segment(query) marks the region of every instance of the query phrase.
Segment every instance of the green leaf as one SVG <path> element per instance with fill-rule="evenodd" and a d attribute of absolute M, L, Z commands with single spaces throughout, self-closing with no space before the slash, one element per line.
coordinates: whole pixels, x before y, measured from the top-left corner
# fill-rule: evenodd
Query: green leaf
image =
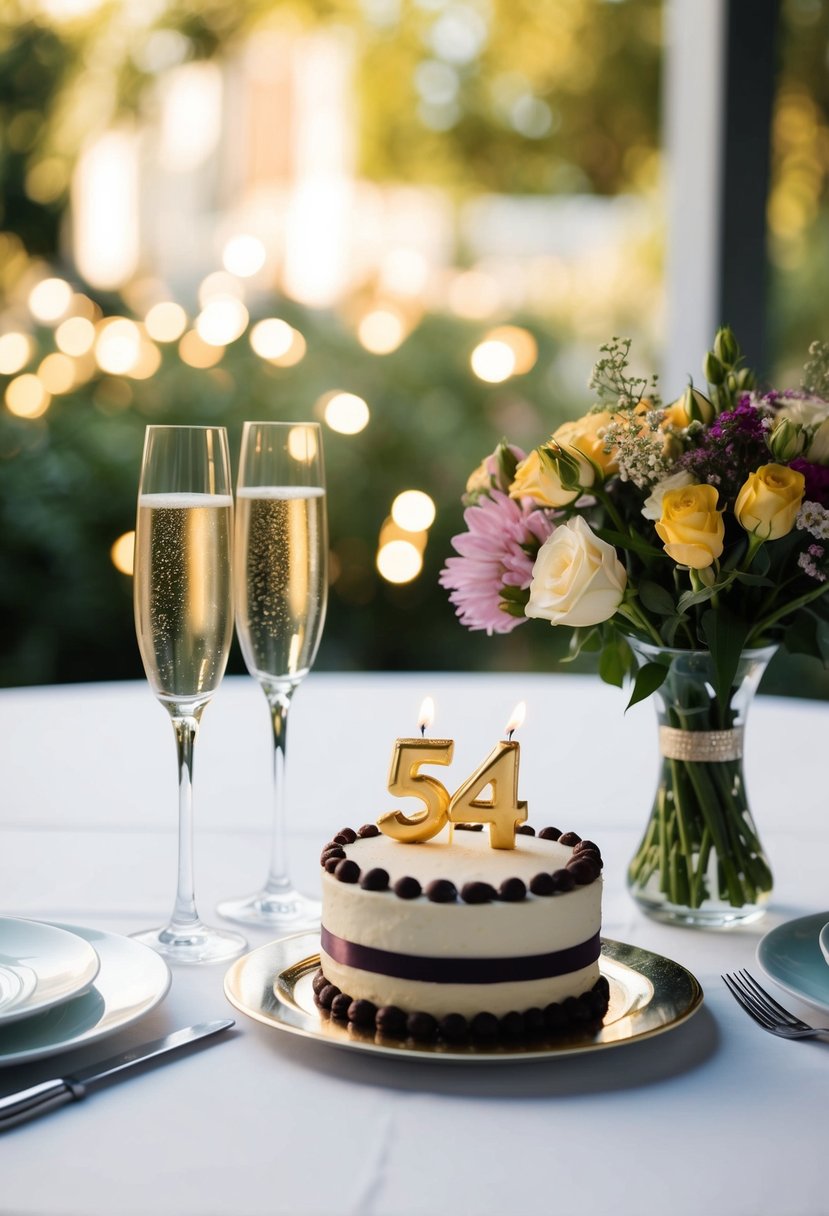
<path fill-rule="evenodd" d="M 526 605 L 529 599 L 529 589 L 506 585 L 502 585 L 499 595 L 501 600 L 516 604 Z"/>
<path fill-rule="evenodd" d="M 603 681 L 617 687 L 623 687 L 625 678 L 633 661 L 633 657 L 629 647 L 622 639 L 615 638 L 605 644 L 602 650 L 599 662 L 599 674 Z"/>
<path fill-rule="evenodd" d="M 817 636 L 817 628 L 818 622 L 812 614 L 805 612 L 799 615 L 786 630 L 783 639 L 783 645 L 789 654 L 802 654 L 823 661 L 823 657 Z"/>
<path fill-rule="evenodd" d="M 675 641 L 676 634 L 680 626 L 686 623 L 688 619 L 687 615 L 683 614 L 678 614 L 665 620 L 662 625 L 661 630 L 662 637 L 668 646 L 673 646 Z"/>
<path fill-rule="evenodd" d="M 649 580 L 640 580 L 637 590 L 639 598 L 646 609 L 658 615 L 667 616 L 672 616 L 676 614 L 676 606 L 673 596 L 662 586 Z"/>
<path fill-rule="evenodd" d="M 658 559 L 667 558 L 666 554 L 637 535 L 624 534 L 610 528 L 603 527 L 594 530 L 600 538 L 620 549 L 633 552 L 645 558 Z"/>
<path fill-rule="evenodd" d="M 690 591 L 683 593 L 678 602 L 678 608 L 680 613 L 684 613 L 688 608 L 693 606 L 710 600 L 719 588 L 715 586 L 703 588 L 697 591 Z"/>
<path fill-rule="evenodd" d="M 717 609 L 709 609 L 702 615 L 701 628 L 711 653 L 715 676 L 715 689 L 719 703 L 723 711 L 727 710 L 742 650 L 751 631 L 751 626 L 735 616 L 720 605 Z"/>
<path fill-rule="evenodd" d="M 669 667 L 660 663 L 647 663 L 639 669 L 635 677 L 633 688 L 626 710 L 630 708 L 637 703 L 645 699 L 658 689 L 664 681 L 668 673 Z"/>
<path fill-rule="evenodd" d="M 770 587 L 774 585 L 774 581 L 764 575 L 742 572 L 735 572 L 734 579 L 738 582 L 750 586 Z"/>

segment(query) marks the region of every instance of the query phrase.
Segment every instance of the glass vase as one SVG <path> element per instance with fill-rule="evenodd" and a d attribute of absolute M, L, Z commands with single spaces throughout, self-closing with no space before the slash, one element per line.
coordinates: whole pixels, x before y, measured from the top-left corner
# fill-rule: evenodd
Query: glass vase
<path fill-rule="evenodd" d="M 772 890 L 772 876 L 749 808 L 743 765 L 743 737 L 748 708 L 775 646 L 742 652 L 726 706 L 716 697 L 714 668 L 710 652 L 666 649 L 631 640 L 638 664 L 660 663 L 668 667 L 668 674 L 655 696 L 659 733 L 660 767 L 656 794 L 644 835 L 628 869 L 628 889 L 643 911 L 657 920 L 697 927 L 722 928 L 759 919 Z"/>

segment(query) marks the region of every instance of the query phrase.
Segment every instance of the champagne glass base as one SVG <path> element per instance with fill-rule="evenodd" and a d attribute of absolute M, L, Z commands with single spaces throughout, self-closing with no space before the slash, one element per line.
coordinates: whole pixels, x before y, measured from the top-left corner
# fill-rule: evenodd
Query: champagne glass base
<path fill-rule="evenodd" d="M 289 887 L 283 891 L 273 892 L 263 890 L 249 897 L 226 901 L 218 905 L 217 913 L 226 919 L 242 923 L 263 926 L 286 934 L 319 929 L 322 904 Z"/>
<path fill-rule="evenodd" d="M 227 962 L 243 953 L 248 947 L 247 941 L 241 934 L 221 929 L 211 928 L 200 922 L 182 929 L 167 925 L 163 928 L 143 931 L 130 936 L 155 950 L 171 963 L 204 964 Z"/>

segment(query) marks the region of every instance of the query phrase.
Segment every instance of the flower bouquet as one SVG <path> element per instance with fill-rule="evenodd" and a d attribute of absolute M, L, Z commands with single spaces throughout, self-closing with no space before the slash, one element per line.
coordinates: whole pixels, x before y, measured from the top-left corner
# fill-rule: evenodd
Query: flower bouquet
<path fill-rule="evenodd" d="M 635 897 L 653 916 L 699 924 L 723 924 L 758 916 L 771 889 L 771 876 L 747 804 L 742 767 L 742 733 L 748 701 L 776 647 L 829 659 L 829 344 L 813 343 L 800 389 L 761 392 L 729 329 L 722 328 L 704 360 L 705 390 L 690 383 L 680 398 L 666 405 L 660 399 L 656 377 L 640 378 L 629 371 L 630 341 L 616 338 L 603 347 L 589 382 L 597 401 L 585 416 L 560 426 L 546 442 L 527 454 L 505 441 L 471 474 L 464 497 L 467 531 L 452 540 L 458 556 L 450 557 L 439 577 L 465 626 L 503 634 L 534 617 L 554 625 L 563 657 L 596 650 L 601 678 L 620 686 L 631 681 L 630 705 L 657 693 L 662 767 L 652 815 L 627 877 Z"/>

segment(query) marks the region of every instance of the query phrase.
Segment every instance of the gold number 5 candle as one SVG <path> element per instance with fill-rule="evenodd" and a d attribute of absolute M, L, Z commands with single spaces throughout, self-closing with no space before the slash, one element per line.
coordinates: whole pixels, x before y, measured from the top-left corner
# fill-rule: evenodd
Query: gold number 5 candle
<path fill-rule="evenodd" d="M 448 817 L 451 823 L 481 823 L 489 825 L 491 847 L 499 849 L 511 849 L 515 847 L 515 828 L 527 819 L 527 802 L 518 800 L 518 779 L 520 752 L 519 743 L 512 741 L 512 734 L 523 723 L 526 706 L 523 701 L 516 707 L 506 727 L 507 739 L 499 742 L 480 767 L 458 788 L 449 803 Z M 485 801 L 476 797 L 491 785 L 491 798 Z"/>
<path fill-rule="evenodd" d="M 402 738 L 395 741 L 387 787 L 394 796 L 414 796 L 424 804 L 424 810 L 410 817 L 398 810 L 384 814 L 376 822 L 383 833 L 398 841 L 409 843 L 428 840 L 439 832 L 448 822 L 449 794 L 444 785 L 435 779 L 419 773 L 420 767 L 427 764 L 450 765 L 455 743 L 451 740 L 426 739 L 425 732 L 433 718 L 434 706 L 431 698 L 426 698 L 421 708 L 418 724 L 422 738 Z"/>

